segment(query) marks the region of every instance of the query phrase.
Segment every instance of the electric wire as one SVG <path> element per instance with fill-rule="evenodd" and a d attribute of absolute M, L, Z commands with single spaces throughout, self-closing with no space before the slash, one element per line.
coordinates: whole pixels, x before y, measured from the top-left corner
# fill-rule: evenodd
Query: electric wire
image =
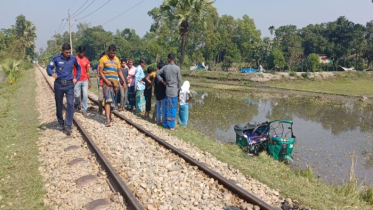
<path fill-rule="evenodd" d="M 97 9 L 92 12 L 89 14 L 81 18 L 77 19 L 78 20 L 84 19 L 85 18 L 91 15 L 103 7 L 111 1 L 112 0 L 108 0 L 108 1 Z"/>
<path fill-rule="evenodd" d="M 93 4 L 96 0 L 93 0 L 91 3 L 80 12 L 77 14 L 71 17 L 72 18 L 74 18 L 78 16 Z"/>
<path fill-rule="evenodd" d="M 144 0 L 140 2 L 127 10 L 111 19 L 108 21 L 102 24 L 103 25 L 104 25 L 119 17 L 124 14 L 133 9 L 145 1 L 147 0 Z"/>
<path fill-rule="evenodd" d="M 67 23 L 67 21 L 65 21 L 65 23 L 62 28 L 61 31 L 57 32 L 59 33 L 63 32 L 63 30 L 65 27 Z"/>
<path fill-rule="evenodd" d="M 86 4 L 89 0 L 87 0 L 80 8 L 70 15 L 70 17 L 74 15 Z"/>
<path fill-rule="evenodd" d="M 64 22 L 64 20 L 63 18 L 57 30 L 55 31 L 58 32 L 59 31 L 61 27 L 63 22 Z"/>
<path fill-rule="evenodd" d="M 72 5 L 70 6 L 68 10 L 70 10 L 78 1 L 79 0 L 74 0 Z"/>

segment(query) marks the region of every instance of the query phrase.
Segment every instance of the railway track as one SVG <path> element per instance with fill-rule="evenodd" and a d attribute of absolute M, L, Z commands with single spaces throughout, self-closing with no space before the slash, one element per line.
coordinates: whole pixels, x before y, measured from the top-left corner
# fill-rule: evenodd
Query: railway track
<path fill-rule="evenodd" d="M 276 209 L 210 168 L 205 164 L 195 159 L 125 116 L 115 111 L 116 120 L 113 127 L 107 128 L 103 127 L 104 116 L 90 115 L 86 118 L 78 114 L 74 115 L 74 123 L 107 172 L 110 180 L 114 183 L 114 187 L 125 199 L 128 205 L 126 209 L 173 209 L 262 209 L 267 210 Z M 38 66 L 40 71 L 51 88 L 52 79 L 47 77 L 46 73 Z M 91 101 L 98 104 L 96 100 L 90 96 Z"/>

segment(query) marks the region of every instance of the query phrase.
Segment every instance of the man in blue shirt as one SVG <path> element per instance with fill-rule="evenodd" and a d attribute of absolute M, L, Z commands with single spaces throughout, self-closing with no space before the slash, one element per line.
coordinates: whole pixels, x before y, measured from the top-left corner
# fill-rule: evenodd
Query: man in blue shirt
<path fill-rule="evenodd" d="M 61 54 L 58 54 L 53 57 L 48 65 L 47 70 L 47 74 L 52 77 L 55 78 L 54 87 L 56 106 L 56 113 L 58 121 L 62 130 L 66 130 L 67 135 L 70 136 L 72 131 L 71 128 L 73 120 L 73 116 L 74 108 L 73 104 L 74 100 L 74 86 L 80 77 L 81 68 L 77 61 L 76 57 L 71 55 L 71 48 L 69 44 L 66 43 L 62 45 L 62 50 Z M 63 101 L 64 94 L 66 94 L 67 106 L 66 116 L 66 120 L 64 122 L 62 113 Z M 76 79 L 74 79 L 73 72 L 73 66 L 77 67 L 76 68 Z"/>

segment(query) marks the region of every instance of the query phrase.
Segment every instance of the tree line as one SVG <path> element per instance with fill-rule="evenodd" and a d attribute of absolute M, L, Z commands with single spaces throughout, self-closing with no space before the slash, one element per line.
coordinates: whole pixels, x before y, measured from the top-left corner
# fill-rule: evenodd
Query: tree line
<path fill-rule="evenodd" d="M 0 31 L 0 84 L 4 73 L 8 81 L 8 83 L 13 84 L 22 73 L 22 70 L 31 68 L 32 66 L 31 62 L 34 58 L 35 45 L 36 35 L 36 28 L 34 24 L 30 21 L 26 19 L 25 15 L 20 15 L 16 17 L 15 24 L 8 28 L 2 28 Z"/>
<path fill-rule="evenodd" d="M 36 35 L 36 28 L 34 24 L 30 21 L 26 19 L 25 15 L 18 15 L 16 19 L 15 25 L 12 25 L 11 28 L 4 28 L 0 30 L 0 60 L 7 58 L 21 59 L 32 60 L 34 56 Z"/>
<path fill-rule="evenodd" d="M 168 53 L 173 52 L 178 55 L 178 64 L 184 68 L 204 62 L 209 65 L 211 70 L 231 70 L 249 66 L 257 68 L 261 65 L 266 69 L 296 71 L 340 70 L 339 66 L 348 67 L 354 67 L 359 70 L 369 69 L 373 56 L 373 22 L 369 22 L 364 25 L 354 23 L 343 16 L 334 21 L 317 24 L 312 24 L 299 29 L 294 25 L 287 25 L 276 28 L 272 25 L 268 29 L 272 37 L 261 38 L 261 31 L 256 28 L 254 20 L 247 15 L 237 19 L 229 15 L 219 15 L 211 0 L 165 0 L 161 6 L 152 9 L 148 14 L 154 20 L 148 32 L 141 38 L 134 30 L 128 28 L 114 32 L 107 31 L 101 26 L 92 27 L 86 23 L 78 23 L 77 31 L 72 34 L 74 46 L 84 45 L 87 49 L 86 56 L 93 61 L 97 60 L 106 47 L 113 43 L 118 47 L 117 55 L 122 58 L 133 57 L 136 61 L 143 57 L 149 64 L 165 60 Z M 57 34 L 53 40 L 49 40 L 47 49 L 40 49 L 41 59 L 49 58 L 54 53 L 58 52 L 62 43 L 69 42 L 69 35 L 66 31 L 64 34 Z M 329 64 L 319 64 L 319 55 L 323 55 L 331 60 Z"/>

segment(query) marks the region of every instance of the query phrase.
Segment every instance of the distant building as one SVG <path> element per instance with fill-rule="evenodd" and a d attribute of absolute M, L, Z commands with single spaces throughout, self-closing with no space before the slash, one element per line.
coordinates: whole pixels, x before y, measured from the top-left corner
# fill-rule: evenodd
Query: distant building
<path fill-rule="evenodd" d="M 319 58 L 320 65 L 321 64 L 329 64 L 331 59 L 329 58 L 324 54 L 318 54 Z M 302 56 L 303 61 L 304 60 L 307 59 L 309 55 L 306 54 Z"/>
<path fill-rule="evenodd" d="M 323 54 L 319 54 L 319 59 L 321 64 L 329 64 L 331 59 L 327 57 L 327 56 Z"/>

